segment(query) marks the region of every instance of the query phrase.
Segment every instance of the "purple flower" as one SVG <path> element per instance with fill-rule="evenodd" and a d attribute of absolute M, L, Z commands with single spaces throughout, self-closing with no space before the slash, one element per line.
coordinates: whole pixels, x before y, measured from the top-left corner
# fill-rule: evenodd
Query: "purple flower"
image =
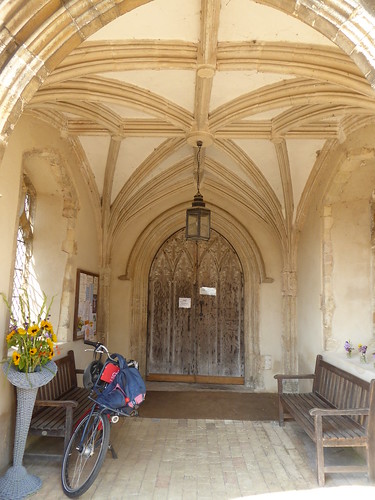
<path fill-rule="evenodd" d="M 358 351 L 362 354 L 366 354 L 367 349 L 367 345 L 365 345 L 359 344 L 358 347 Z"/>
<path fill-rule="evenodd" d="M 354 348 L 353 347 L 353 346 L 350 341 L 346 341 L 344 345 L 345 350 L 350 353 Z"/>

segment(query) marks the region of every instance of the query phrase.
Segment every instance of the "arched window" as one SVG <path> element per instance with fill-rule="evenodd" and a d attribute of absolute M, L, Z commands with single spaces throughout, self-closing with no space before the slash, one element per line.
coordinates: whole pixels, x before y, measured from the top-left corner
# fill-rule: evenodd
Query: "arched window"
<path fill-rule="evenodd" d="M 20 325 L 22 319 L 19 295 L 26 289 L 31 305 L 35 302 L 35 288 L 32 269 L 33 243 L 33 236 L 35 205 L 36 199 L 35 190 L 28 177 L 24 174 L 23 183 L 23 197 L 21 201 L 20 208 L 19 222 L 17 234 L 17 240 L 12 293 L 11 308 L 12 316 Z"/>

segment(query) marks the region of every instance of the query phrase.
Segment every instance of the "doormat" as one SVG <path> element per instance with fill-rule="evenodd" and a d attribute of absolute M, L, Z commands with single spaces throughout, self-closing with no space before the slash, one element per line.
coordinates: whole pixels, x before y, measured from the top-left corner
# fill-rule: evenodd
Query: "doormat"
<path fill-rule="evenodd" d="M 278 399 L 277 394 L 271 393 L 254 393 L 234 392 L 212 391 L 148 391 L 145 400 L 139 408 L 139 416 L 145 418 L 193 419 L 236 420 L 261 421 L 278 420 Z"/>

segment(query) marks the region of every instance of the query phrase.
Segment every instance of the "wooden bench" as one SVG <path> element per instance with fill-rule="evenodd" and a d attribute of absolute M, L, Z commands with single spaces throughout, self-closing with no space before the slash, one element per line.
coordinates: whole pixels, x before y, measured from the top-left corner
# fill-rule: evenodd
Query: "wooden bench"
<path fill-rule="evenodd" d="M 64 451 L 71 436 L 73 427 L 82 414 L 86 412 L 91 406 L 93 402 L 88 399 L 89 391 L 78 386 L 77 381 L 77 373 L 83 373 L 83 370 L 76 369 L 75 365 L 74 352 L 70 350 L 65 357 L 55 360 L 58 368 L 56 376 L 46 385 L 38 389 L 37 397 L 29 431 L 32 435 L 60 437 L 64 437 Z M 27 455 L 34 455 L 30 451 Z"/>
<path fill-rule="evenodd" d="M 316 445 L 318 485 L 324 486 L 326 473 L 367 472 L 370 481 L 375 482 L 375 380 L 367 382 L 351 374 L 324 361 L 320 354 L 316 359 L 315 373 L 304 375 L 284 375 L 278 374 L 274 376 L 278 383 L 279 413 L 279 422 L 280 426 L 284 425 L 284 419 L 292 418 L 299 423 Z M 366 465 L 341 465 L 327 466 L 324 462 L 324 448 L 330 447 L 361 447 L 366 449 Z M 284 391 L 284 382 L 293 379 L 299 380 L 306 379 L 313 379 L 312 393 L 289 393 Z"/>

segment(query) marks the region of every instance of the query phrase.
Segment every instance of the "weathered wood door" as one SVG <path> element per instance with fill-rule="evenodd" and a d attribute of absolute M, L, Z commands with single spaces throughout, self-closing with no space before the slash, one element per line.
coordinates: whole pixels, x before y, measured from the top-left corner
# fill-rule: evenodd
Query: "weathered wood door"
<path fill-rule="evenodd" d="M 171 380 L 192 382 L 231 383 L 243 384 L 244 368 L 243 313 L 243 275 L 241 265 L 237 255 L 231 245 L 217 232 L 213 231 L 210 240 L 206 242 L 198 242 L 186 241 L 184 229 L 170 237 L 159 250 L 152 264 L 149 278 L 147 369 L 147 379 L 152 380 Z"/>

